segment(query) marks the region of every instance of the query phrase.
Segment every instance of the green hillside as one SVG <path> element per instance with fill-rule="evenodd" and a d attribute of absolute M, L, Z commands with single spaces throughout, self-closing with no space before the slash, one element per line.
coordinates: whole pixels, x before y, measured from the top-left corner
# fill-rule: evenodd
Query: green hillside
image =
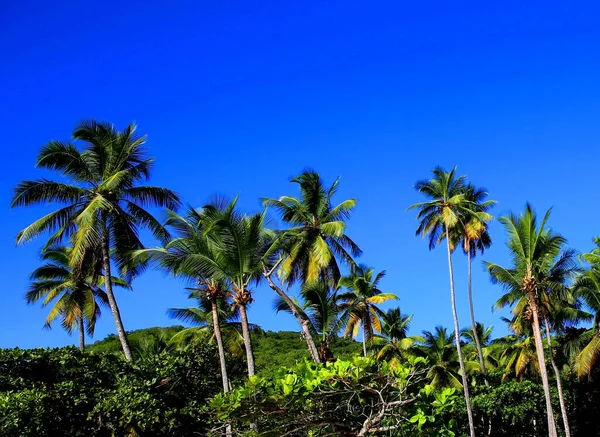
<path fill-rule="evenodd" d="M 289 367 L 306 358 L 310 359 L 305 343 L 301 339 L 299 332 L 287 331 L 267 331 L 253 334 L 253 342 L 257 373 L 268 374 L 281 367 Z M 185 327 L 176 325 L 168 327 L 153 327 L 128 332 L 128 338 L 135 355 L 144 354 L 144 351 L 154 351 L 168 346 L 170 339 Z M 336 338 L 331 341 L 331 348 L 336 358 L 347 359 L 361 354 L 361 345 L 350 339 Z M 122 350 L 116 335 L 112 334 L 103 339 L 89 346 L 90 350 L 96 352 L 121 354 Z"/>

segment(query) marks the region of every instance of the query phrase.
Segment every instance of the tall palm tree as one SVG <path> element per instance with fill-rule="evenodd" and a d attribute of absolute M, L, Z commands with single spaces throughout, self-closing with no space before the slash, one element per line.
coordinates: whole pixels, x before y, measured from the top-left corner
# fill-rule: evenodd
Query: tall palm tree
<path fill-rule="evenodd" d="M 579 271 L 575 256 L 575 252 L 571 250 L 565 250 L 554 267 L 548 270 L 548 276 L 545 281 L 551 288 L 538 295 L 538 311 L 540 320 L 546 333 L 546 338 L 548 349 L 548 355 L 555 377 L 563 422 L 566 437 L 570 437 L 570 428 L 562 384 L 562 377 L 554 358 L 551 331 L 562 332 L 568 324 L 577 324 L 580 320 L 589 320 L 589 314 L 579 309 L 579 305 L 573 296 L 570 289 L 564 284 Z M 520 335 L 527 333 L 529 343 L 531 339 L 531 312 L 528 296 L 522 296 L 515 302 L 510 300 L 516 298 L 510 291 L 495 304 L 497 308 L 513 304 L 513 318 L 510 322 L 510 328 L 516 333 Z"/>
<path fill-rule="evenodd" d="M 459 223 L 463 225 L 458 227 L 458 236 L 462 241 L 463 250 L 467 256 L 468 290 L 468 296 L 473 338 L 477 350 L 481 371 L 485 376 L 486 370 L 484 360 L 484 356 L 475 317 L 472 288 L 472 271 L 471 262 L 478 252 L 483 253 L 491 244 L 491 238 L 488 231 L 488 223 L 492 218 L 487 212 L 497 203 L 492 200 L 486 200 L 488 193 L 484 188 L 478 188 L 469 183 L 465 188 L 464 197 L 466 201 L 470 203 L 470 207 L 463 212 L 466 212 L 465 216 Z M 487 379 L 483 381 L 488 385 Z"/>
<path fill-rule="evenodd" d="M 475 430 L 464 359 L 461 351 L 459 322 L 456 307 L 454 277 L 452 262 L 452 254 L 454 247 L 454 241 L 451 237 L 451 232 L 465 224 L 465 217 L 469 218 L 484 215 L 474 209 L 472 203 L 465 198 L 465 176 L 456 176 L 456 167 L 449 172 L 444 171 L 440 166 L 433 170 L 433 179 L 419 181 L 414 185 L 417 191 L 427 197 L 428 201 L 411 205 L 409 209 L 419 209 L 417 217 L 419 225 L 415 234 L 428 237 L 430 251 L 444 239 L 446 240 L 450 285 L 451 305 L 454 323 L 455 342 L 461 371 L 462 385 L 465 399 L 470 432 L 471 437 L 475 437 Z"/>
<path fill-rule="evenodd" d="M 206 302 L 210 302 L 210 307 L 213 330 L 218 350 L 223 387 L 225 393 L 229 391 L 229 384 L 221 328 L 219 301 L 229 295 L 228 284 L 219 278 L 209 275 L 206 270 L 196 262 L 199 258 L 205 262 L 213 262 L 217 255 L 214 245 L 205 232 L 203 215 L 197 210 L 189 208 L 185 217 L 169 210 L 166 225 L 173 228 L 175 233 L 172 239 L 162 248 L 141 249 L 132 253 L 132 258 L 137 262 L 158 261 L 161 267 L 177 276 L 184 277 L 195 283 L 198 287 L 193 289 L 190 297 L 197 298 L 203 294 Z M 199 309 L 180 310 L 174 309 L 169 314 L 184 321 L 197 321 L 201 315 L 204 321 L 206 313 Z"/>
<path fill-rule="evenodd" d="M 376 305 L 399 298 L 394 293 L 383 293 L 379 288 L 379 283 L 385 275 L 385 270 L 375 274 L 374 269 L 361 265 L 357 265 L 352 270 L 350 275 L 340 279 L 339 283 L 340 287 L 346 287 L 348 292 L 339 297 L 345 302 L 341 305 L 345 311 L 342 317 L 346 324 L 345 331 L 345 336 L 357 337 L 359 331 L 362 326 L 362 332 L 363 354 L 367 357 L 367 342 L 372 341 L 375 331 L 382 333 L 382 320 L 386 314 Z"/>
<path fill-rule="evenodd" d="M 333 354 L 329 346 L 329 339 L 337 334 L 341 327 L 342 303 L 342 295 L 338 293 L 338 289 L 330 287 L 326 282 L 317 282 L 319 283 L 302 286 L 300 292 L 301 301 L 292 298 L 297 313 L 301 313 L 309 321 L 312 335 L 320 338 L 321 343 L 318 350 L 320 359 L 323 363 L 334 359 Z M 279 296 L 274 301 L 273 305 L 276 312 L 284 311 L 292 314 L 292 310 L 287 302 Z"/>
<path fill-rule="evenodd" d="M 555 437 L 557 433 L 552 408 L 541 330 L 540 317 L 544 321 L 546 304 L 555 296 L 560 297 L 569 289 L 564 283 L 577 272 L 574 252 L 565 249 L 566 239 L 546 228 L 550 213 L 548 209 L 538 228 L 537 217 L 531 206 L 527 203 L 524 214 L 519 217 L 513 214 L 500 219 L 508 234 L 508 245 L 513 265 L 508 269 L 492 263 L 486 263 L 493 282 L 501 284 L 507 292 L 496 304 L 496 307 L 513 306 L 513 314 L 526 320 L 531 324 L 539 368 L 545 396 L 549 435 Z"/>
<path fill-rule="evenodd" d="M 289 285 L 297 281 L 310 285 L 323 278 L 334 286 L 341 277 L 340 263 L 354 265 L 353 257 L 361 255 L 361 250 L 345 232 L 347 220 L 356 204 L 356 199 L 347 199 L 334 206 L 333 199 L 339 184 L 339 177 L 328 189 L 324 184 L 319 174 L 310 169 L 290 180 L 300 187 L 300 197 L 283 196 L 278 199 L 267 198 L 263 199 L 263 205 L 272 207 L 277 211 L 288 228 L 278 233 L 271 248 L 271 253 L 279 255 L 277 260 L 264 266 L 264 275 L 270 286 L 288 305 L 301 327 L 303 336 L 314 362 L 321 363 L 319 354 L 310 330 L 310 320 L 295 309 L 294 303 L 287 293 L 273 281 L 272 274 L 277 273 L 283 284 Z"/>
<path fill-rule="evenodd" d="M 42 306 L 53 305 L 46 319 L 45 327 L 50 328 L 53 321 L 60 317 L 63 328 L 70 333 L 77 327 L 79 334 L 79 344 L 82 352 L 85 348 L 85 332 L 92 336 L 94 332 L 96 322 L 101 313 L 101 305 L 108 304 L 106 293 L 101 288 L 103 282 L 101 277 L 102 273 L 97 261 L 90 256 L 86 257 L 86 261 L 82 268 L 73 269 L 70 265 L 71 248 L 66 246 L 54 245 L 45 249 L 42 253 L 42 260 L 45 261 L 44 265 L 34 270 L 30 277 L 32 281 L 26 294 L 26 303 L 35 303 L 42 300 Z M 113 284 L 128 287 L 127 283 L 119 278 L 112 278 Z"/>
<path fill-rule="evenodd" d="M 21 182 L 15 189 L 10 207 L 26 206 L 51 203 L 62 204 L 60 208 L 44 216 L 28 226 L 17 235 L 17 244 L 24 243 L 44 232 L 52 233 L 48 245 L 60 242 L 67 236 L 73 236 L 73 246 L 70 263 L 73 267 L 80 263 L 86 252 L 101 250 L 106 293 L 117 331 L 126 359 L 131 361 L 132 355 L 113 289 L 111 270 L 111 257 L 118 267 L 132 276 L 137 270 L 128 263 L 128 252 L 143 247 L 137 233 L 140 227 L 147 227 L 156 238 L 164 241 L 169 237 L 162 225 L 144 208 L 151 206 L 174 208 L 178 206 L 179 200 L 176 194 L 165 188 L 141 185 L 150 176 L 153 160 L 145 155 L 143 147 L 147 138 L 137 134 L 135 123 L 120 131 L 110 124 L 91 120 L 80 123 L 73 132 L 73 139 L 83 142 L 85 146 L 83 152 L 75 144 L 52 141 L 42 148 L 37 161 L 37 167 L 57 171 L 67 182 L 57 182 L 45 179 Z"/>
<path fill-rule="evenodd" d="M 412 317 L 401 313 L 400 308 L 396 307 L 387 311 L 384 316 L 382 326 L 381 335 L 375 336 L 374 342 L 379 348 L 377 356 L 377 360 L 385 360 L 402 359 L 408 356 L 415 355 L 417 351 L 415 345 L 419 342 L 425 342 L 424 337 L 412 337 L 408 336 L 408 332 Z"/>
<path fill-rule="evenodd" d="M 253 376 L 255 372 L 253 353 L 250 335 L 250 326 L 247 316 L 247 306 L 254 300 L 249 286 L 253 282 L 257 283 L 261 276 L 263 259 L 269 247 L 270 234 L 264 229 L 264 213 L 250 216 L 241 214 L 235 209 L 236 199 L 228 204 L 219 201 L 209 204 L 198 210 L 189 207 L 186 217 L 170 212 L 165 225 L 173 228 L 177 235 L 163 248 L 148 249 L 133 252 L 134 259 L 141 261 L 156 259 L 166 268 L 176 274 L 187 277 L 203 285 L 215 283 L 222 284 L 224 288 L 233 290 L 232 299 L 239 310 L 249 376 Z"/>
<path fill-rule="evenodd" d="M 239 312 L 248 368 L 248 375 L 252 377 L 255 373 L 254 358 L 250 333 L 250 326 L 247 314 L 247 307 L 254 301 L 250 287 L 251 283 L 258 284 L 262 277 L 264 260 L 269 250 L 272 240 L 272 233 L 265 228 L 265 212 L 252 215 L 245 215 L 236 210 L 237 197 L 227 205 L 217 202 L 204 206 L 202 213 L 204 218 L 207 236 L 211 240 L 216 258 L 212 260 L 198 260 L 200 267 L 207 271 L 209 275 L 229 282 L 233 290 L 233 301 Z"/>

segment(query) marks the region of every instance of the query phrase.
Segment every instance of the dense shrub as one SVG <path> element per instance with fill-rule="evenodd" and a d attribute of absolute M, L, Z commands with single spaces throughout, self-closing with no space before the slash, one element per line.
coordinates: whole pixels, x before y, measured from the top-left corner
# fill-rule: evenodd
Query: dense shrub
<path fill-rule="evenodd" d="M 163 352 L 149 359 L 131 364 L 112 354 L 83 353 L 73 348 L 45 350 L 0 350 L 0 435 L 8 437 L 59 436 L 117 436 L 138 434 L 151 437 L 168 436 L 195 436 L 204 434 L 208 416 L 204 409 L 208 399 L 222 389 L 216 352 L 210 346 L 181 351 Z M 232 361 L 229 366 L 234 377 L 242 375 L 242 366 Z"/>

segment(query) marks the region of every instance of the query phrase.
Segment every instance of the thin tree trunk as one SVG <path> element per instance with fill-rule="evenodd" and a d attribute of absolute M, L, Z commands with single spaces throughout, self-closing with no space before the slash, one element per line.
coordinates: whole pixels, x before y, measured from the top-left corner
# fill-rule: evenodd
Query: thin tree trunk
<path fill-rule="evenodd" d="M 546 318 L 544 318 L 545 327 L 547 336 L 548 350 L 551 364 L 553 368 L 555 375 L 560 404 L 563 423 L 565 431 L 565 437 L 571 437 L 570 429 L 567 412 L 562 385 L 561 377 L 560 372 L 554 360 L 552 348 L 550 331 L 548 322 Z"/>
<path fill-rule="evenodd" d="M 468 294 L 470 310 L 470 316 L 472 325 L 474 340 L 475 340 L 480 366 L 481 372 L 484 376 L 484 381 L 487 387 L 489 383 L 485 377 L 486 372 L 482 348 L 478 333 L 476 321 L 475 316 L 473 299 L 472 290 L 472 275 L 471 256 L 470 243 L 467 247 L 467 253 L 468 285 Z"/>
<path fill-rule="evenodd" d="M 271 289 L 275 291 L 287 304 L 293 315 L 297 320 L 301 327 L 303 336 L 307 344 L 311 357 L 315 363 L 319 364 L 322 362 L 320 358 L 319 353 L 309 328 L 309 320 L 296 310 L 294 302 L 291 299 L 283 290 L 274 283 L 271 277 L 272 274 L 281 261 L 281 259 L 273 268 L 269 273 L 265 267 L 264 275 Z"/>
<path fill-rule="evenodd" d="M 212 307 L 213 329 L 218 348 L 218 352 L 222 377 L 223 389 L 223 393 L 228 393 L 230 389 L 227 370 L 226 366 L 225 355 L 219 321 L 217 303 L 215 299 L 212 299 L 211 302 Z M 230 424 L 226 424 L 226 437 L 232 437 L 232 429 Z"/>
<path fill-rule="evenodd" d="M 103 234 L 101 240 L 105 285 L 105 289 L 114 321 L 116 326 L 118 337 L 120 341 L 126 360 L 132 361 L 132 354 L 131 350 L 122 321 L 119 309 L 112 289 L 111 272 L 109 249 L 109 239 L 108 230 L 105 216 L 102 217 Z"/>
<path fill-rule="evenodd" d="M 364 357 L 367 357 L 367 350 L 366 346 L 367 334 L 367 327 L 366 322 L 365 324 L 363 319 L 363 351 Z"/>
<path fill-rule="evenodd" d="M 470 437 L 475 437 L 475 431 L 472 410 L 470 399 L 467 376 L 462 353 L 460 341 L 459 322 L 456 308 L 456 304 L 454 284 L 454 280 L 451 254 L 449 230 L 447 225 L 445 229 L 446 237 L 450 284 L 451 298 L 451 303 L 454 322 L 454 329 L 456 345 L 461 372 L 462 382 L 468 418 L 470 433 Z"/>
<path fill-rule="evenodd" d="M 533 318 L 533 332 L 537 355 L 540 372 L 544 391 L 548 425 L 548 433 L 549 437 L 557 437 L 557 434 L 552 407 L 546 366 L 543 345 L 541 337 L 537 303 L 535 294 L 533 291 L 529 291 L 529 302 Z"/>
<path fill-rule="evenodd" d="M 250 335 L 246 309 L 246 305 L 240 305 L 240 315 L 242 331 L 246 353 L 248 372 L 249 378 L 255 374 L 255 366 L 253 352 Z"/>
<path fill-rule="evenodd" d="M 80 315 L 78 318 L 79 339 L 79 347 L 82 352 L 86 351 L 85 350 L 85 336 L 84 323 L 83 316 Z"/>
<path fill-rule="evenodd" d="M 213 328 L 216 341 L 217 342 L 218 352 L 222 377 L 223 389 L 224 393 L 229 392 L 229 383 L 226 365 L 225 356 L 218 314 L 218 309 L 216 299 L 211 299 L 212 310 Z"/>

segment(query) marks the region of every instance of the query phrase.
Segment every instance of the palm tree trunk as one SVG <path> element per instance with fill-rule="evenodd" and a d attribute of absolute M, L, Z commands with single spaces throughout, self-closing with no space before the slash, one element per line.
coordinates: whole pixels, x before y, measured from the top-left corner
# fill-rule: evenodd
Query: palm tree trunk
<path fill-rule="evenodd" d="M 222 377 L 223 389 L 223 393 L 228 393 L 230 389 L 227 370 L 226 366 L 225 355 L 219 321 L 217 303 L 215 299 L 211 299 L 212 311 L 213 325 L 213 329 L 218 348 L 218 352 Z M 232 432 L 231 425 L 227 423 L 226 428 L 226 437 L 232 437 Z"/>
<path fill-rule="evenodd" d="M 271 276 L 280 261 L 279 261 L 271 271 L 267 272 L 265 268 L 264 277 L 266 278 L 271 289 L 275 291 L 287 304 L 293 315 L 297 320 L 301 327 L 303 337 L 307 344 L 311 357 L 315 363 L 319 364 L 322 362 L 320 358 L 319 353 L 309 328 L 310 321 L 297 311 L 294 303 L 288 295 L 279 287 L 272 280 Z"/>
<path fill-rule="evenodd" d="M 481 372 L 484 376 L 484 381 L 487 387 L 489 383 L 485 377 L 486 372 L 482 348 L 478 333 L 474 310 L 474 307 L 472 291 L 472 276 L 471 255 L 470 244 L 467 247 L 467 253 L 468 285 L 468 294 L 470 310 L 470 316 L 472 325 L 474 340 L 475 340 L 480 366 Z"/>
<path fill-rule="evenodd" d="M 132 354 L 131 350 L 122 321 L 119 309 L 112 289 L 111 272 L 109 249 L 109 235 L 105 216 L 103 213 L 102 218 L 103 234 L 101 240 L 105 285 L 105 289 L 114 321 L 116 326 L 118 337 L 120 341 L 126 360 L 132 361 Z"/>
<path fill-rule="evenodd" d="M 548 349 L 551 364 L 553 368 L 555 375 L 559 400 L 565 433 L 565 437 L 571 437 L 570 430 L 566 406 L 564 399 L 564 396 L 561 379 L 560 372 L 554 360 L 552 348 L 550 331 L 548 321 L 545 317 L 544 320 L 547 337 Z"/>
<path fill-rule="evenodd" d="M 456 307 L 453 270 L 452 264 L 449 229 L 448 229 L 447 225 L 445 229 L 447 246 L 447 253 L 449 270 L 451 301 L 452 310 L 453 314 L 455 338 L 457 351 L 461 372 L 462 382 L 468 418 L 470 433 L 470 437 L 475 437 L 475 432 L 473 416 L 469 392 L 468 383 L 464 361 L 461 348 L 460 339 L 459 322 Z"/>
<path fill-rule="evenodd" d="M 556 427 L 552 408 L 550 392 L 542 340 L 541 337 L 537 303 L 534 291 L 529 291 L 529 303 L 533 318 L 533 332 L 537 355 L 540 372 L 544 391 L 548 425 L 548 433 L 549 437 L 557 437 Z"/>
<path fill-rule="evenodd" d="M 86 351 L 85 350 L 85 337 L 84 322 L 83 317 L 81 314 L 78 318 L 79 338 L 79 347 L 82 352 Z"/>
<path fill-rule="evenodd" d="M 248 372 L 249 378 L 255 374 L 255 366 L 253 352 L 250 335 L 246 309 L 246 305 L 240 305 L 240 315 L 242 331 L 246 353 Z"/>
<path fill-rule="evenodd" d="M 363 353 L 364 357 L 367 357 L 367 354 L 366 341 L 368 333 L 367 330 L 367 326 L 363 319 L 363 342 L 362 340 L 363 346 Z"/>
<path fill-rule="evenodd" d="M 223 343 L 219 320 L 217 303 L 215 299 L 211 299 L 212 310 L 213 328 L 214 333 L 217 344 L 221 371 L 222 377 L 223 389 L 224 393 L 229 392 L 229 383 L 226 365 L 224 348 Z"/>

